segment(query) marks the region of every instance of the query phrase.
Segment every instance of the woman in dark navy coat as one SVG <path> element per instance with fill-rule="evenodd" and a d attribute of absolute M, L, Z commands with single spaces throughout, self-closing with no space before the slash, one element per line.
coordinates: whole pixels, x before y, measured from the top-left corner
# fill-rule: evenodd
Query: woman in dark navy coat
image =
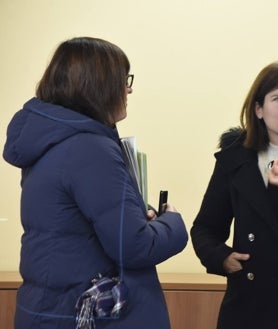
<path fill-rule="evenodd" d="M 117 276 L 122 258 L 124 282 L 128 290 L 128 299 L 119 319 L 95 320 L 96 329 L 169 329 L 169 319 L 163 293 L 157 276 L 156 265 L 183 250 L 187 242 L 187 234 L 183 219 L 173 206 L 168 205 L 165 213 L 156 218 L 153 211 L 146 211 L 144 202 L 124 162 L 119 136 L 115 124 L 126 117 L 127 95 L 132 92 L 133 76 L 129 74 L 130 65 L 126 56 L 120 48 L 104 40 L 84 37 L 71 39 L 62 43 L 57 49 L 37 88 L 36 97 L 30 100 L 17 112 L 9 125 L 3 157 L 10 163 L 22 169 L 22 179 L 21 216 L 23 228 L 20 271 L 24 282 L 18 291 L 15 321 L 15 329 L 74 329 L 76 325 L 76 303 L 80 295 L 91 286 L 91 280 L 100 273 L 104 276 Z"/>
<path fill-rule="evenodd" d="M 233 129 L 223 134 L 220 141 L 221 150 L 215 154 L 216 160 L 215 168 L 211 178 L 199 212 L 193 224 L 191 231 L 192 240 L 196 253 L 209 273 L 227 276 L 227 289 L 220 310 L 217 329 L 278 329 L 278 323 L 277 311 L 278 305 L 278 177 L 278 63 L 272 63 L 263 69 L 259 74 L 253 84 L 243 106 L 241 114 L 241 128 Z M 230 235 L 230 228 L 234 219 L 234 230 L 232 247 L 225 243 Z"/>

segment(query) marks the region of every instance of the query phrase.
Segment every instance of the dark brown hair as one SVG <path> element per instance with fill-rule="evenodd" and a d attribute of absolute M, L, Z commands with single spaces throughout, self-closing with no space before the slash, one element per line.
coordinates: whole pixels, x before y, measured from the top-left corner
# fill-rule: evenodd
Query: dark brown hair
<path fill-rule="evenodd" d="M 99 121 L 105 124 L 111 124 L 116 113 L 124 106 L 126 95 L 126 77 L 129 72 L 130 66 L 129 60 L 123 51 L 115 45 L 107 41 L 100 39 L 88 37 L 81 37 L 68 40 L 60 44 L 54 54 L 44 74 L 37 87 L 36 96 L 43 101 L 63 106 L 83 114 Z"/>
<path fill-rule="evenodd" d="M 252 85 L 243 105 L 240 116 L 240 122 L 243 129 L 246 130 L 246 137 L 244 143 L 245 147 L 251 148 L 257 151 L 265 150 L 268 146 L 269 142 L 269 138 L 266 126 L 264 120 L 257 117 L 255 111 L 256 105 L 263 106 L 266 94 L 267 94 L 277 88 L 278 88 L 278 62 L 274 62 L 263 68 L 256 78 Z"/>

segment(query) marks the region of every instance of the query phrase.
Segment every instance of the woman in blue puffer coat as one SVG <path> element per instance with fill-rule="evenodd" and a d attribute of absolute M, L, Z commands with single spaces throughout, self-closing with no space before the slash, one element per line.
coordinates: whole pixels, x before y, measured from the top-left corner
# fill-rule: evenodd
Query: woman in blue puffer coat
<path fill-rule="evenodd" d="M 60 44 L 37 87 L 36 96 L 27 102 L 15 115 L 9 124 L 3 156 L 7 162 L 22 169 L 21 217 L 23 229 L 20 270 L 24 282 L 18 291 L 15 321 L 15 329 L 74 329 L 76 325 L 76 303 L 81 294 L 90 287 L 92 279 L 100 273 L 106 276 L 117 276 L 121 260 L 123 265 L 123 278 L 128 291 L 128 301 L 118 319 L 95 320 L 95 328 L 100 329 L 169 329 L 169 319 L 163 294 L 157 275 L 155 265 L 184 250 L 188 238 L 183 219 L 173 206 L 168 205 L 165 213 L 156 218 L 153 211 L 146 211 L 143 200 L 127 169 L 115 124 L 126 117 L 127 95 L 132 92 L 133 75 L 129 75 L 130 63 L 121 49 L 106 41 L 94 38 L 84 37 L 68 40 Z M 122 220 L 122 240 L 119 232 Z M 122 253 L 118 252 L 121 244 Z"/>

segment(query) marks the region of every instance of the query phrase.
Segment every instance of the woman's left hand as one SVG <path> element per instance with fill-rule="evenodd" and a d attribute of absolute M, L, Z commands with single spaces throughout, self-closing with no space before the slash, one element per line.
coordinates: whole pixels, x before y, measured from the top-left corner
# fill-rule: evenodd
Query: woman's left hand
<path fill-rule="evenodd" d="M 272 166 L 269 171 L 268 178 L 269 182 L 274 185 L 277 185 L 278 187 L 278 158 L 274 160 Z"/>
<path fill-rule="evenodd" d="M 149 221 L 152 220 L 156 219 L 157 216 L 156 215 L 155 211 L 153 209 L 149 209 L 148 211 L 147 209 L 147 218 Z"/>

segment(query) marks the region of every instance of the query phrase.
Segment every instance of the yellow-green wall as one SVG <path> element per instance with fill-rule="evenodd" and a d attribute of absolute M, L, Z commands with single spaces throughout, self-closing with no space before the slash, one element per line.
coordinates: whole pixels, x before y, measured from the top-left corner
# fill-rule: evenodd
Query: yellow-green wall
<path fill-rule="evenodd" d="M 92 36 L 106 39 L 119 45 L 127 54 L 131 62 L 131 71 L 135 74 L 134 91 L 128 101 L 128 118 L 118 125 L 121 136 L 136 135 L 139 148 L 148 154 L 149 202 L 157 206 L 159 189 L 169 189 L 169 200 L 182 214 L 189 230 L 198 210 L 214 164 L 213 154 L 216 150 L 217 141 L 222 131 L 238 124 L 240 107 L 251 83 L 261 68 L 278 58 L 277 25 L 278 4 L 277 0 L 127 0 L 0 0 L 0 146 L 2 152 L 7 124 L 15 112 L 20 109 L 23 103 L 34 95 L 34 89 L 58 43 L 65 39 L 77 36 Z M 8 165 L 0 158 L 0 270 L 18 270 L 21 228 L 19 216 L 20 172 Z M 189 242 L 188 246 L 182 253 L 158 266 L 159 272 L 204 272 Z"/>

